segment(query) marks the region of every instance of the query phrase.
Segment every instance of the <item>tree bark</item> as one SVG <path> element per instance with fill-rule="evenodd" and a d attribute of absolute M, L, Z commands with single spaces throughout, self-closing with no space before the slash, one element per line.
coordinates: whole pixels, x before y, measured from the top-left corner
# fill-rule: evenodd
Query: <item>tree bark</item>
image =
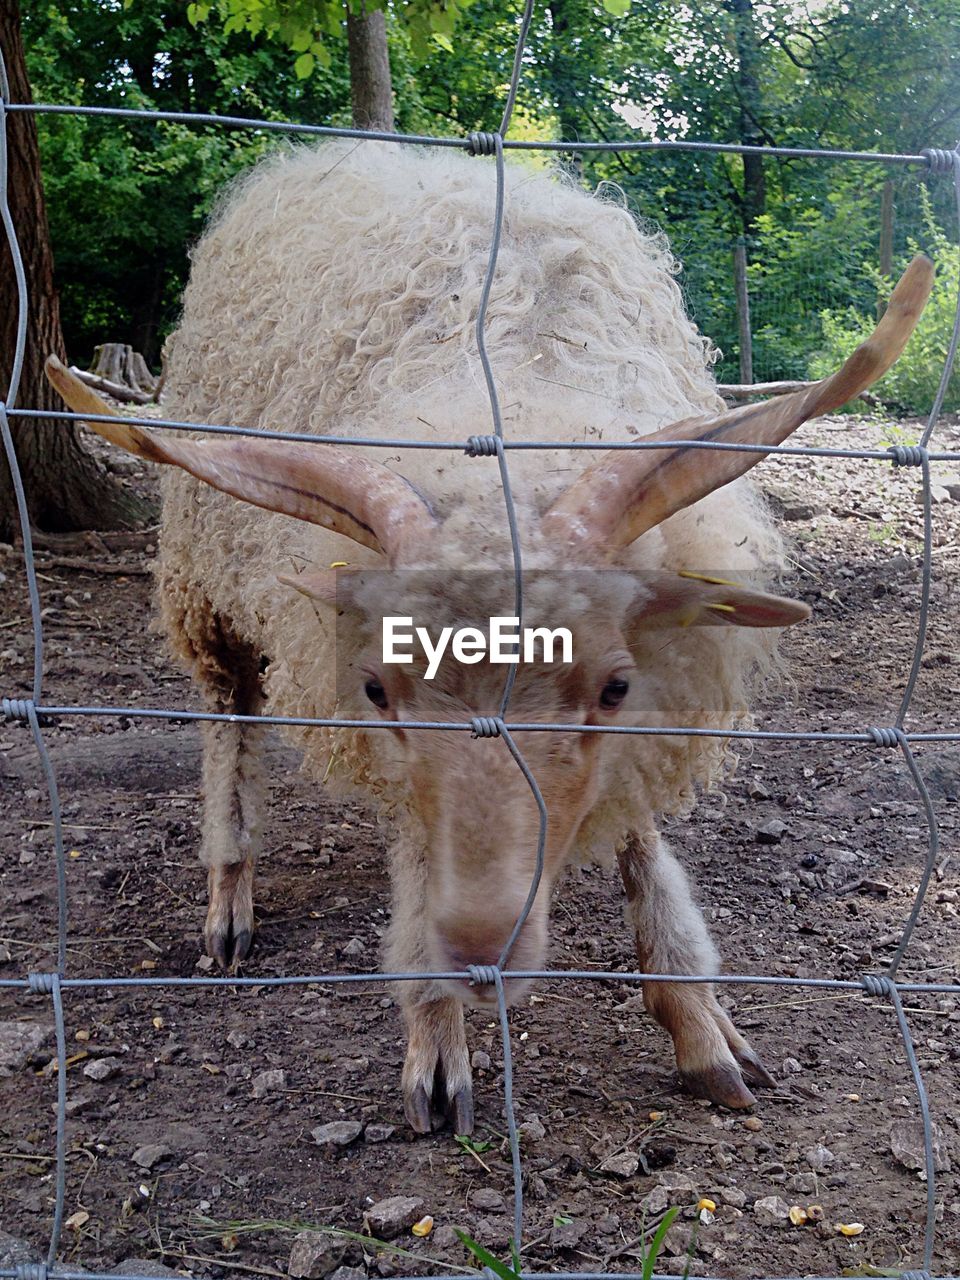
<path fill-rule="evenodd" d="M 739 369 L 742 384 L 751 384 L 753 380 L 752 335 L 748 286 L 746 243 L 744 238 L 740 236 L 734 250 L 734 277 L 739 340 Z"/>
<path fill-rule="evenodd" d="M 879 247 L 879 267 L 881 275 L 887 280 L 892 274 L 893 268 L 893 243 L 894 235 L 895 203 L 894 182 L 888 178 L 883 185 L 881 203 L 881 221 Z M 878 320 L 882 318 L 887 306 L 887 288 L 878 298 L 876 312 Z"/>
<path fill-rule="evenodd" d="M 744 145 L 758 146 L 764 142 L 760 124 L 762 104 L 758 73 L 759 51 L 752 0 L 727 0 L 727 7 L 733 16 L 738 60 L 737 91 L 739 102 L 739 140 Z M 744 234 L 750 235 L 754 231 L 757 220 L 766 210 L 766 193 L 764 163 L 762 155 L 743 155 L 744 188 L 741 211 Z"/>
<path fill-rule="evenodd" d="M 26 492 L 31 523 L 39 528 L 58 531 L 129 526 L 148 514 L 148 508 L 136 494 L 126 490 L 82 447 L 78 426 L 42 420 L 9 419 Z M 64 408 L 43 374 L 43 362 L 50 352 L 66 361 L 43 192 L 35 117 L 18 113 L 6 118 L 8 149 L 8 193 L 14 225 L 27 277 L 28 309 L 24 362 L 16 404 L 41 409 Z M 0 396 L 7 396 L 16 342 L 19 305 L 10 249 L 0 234 Z M 18 0 L 0 0 L 0 40 L 13 102 L 29 102 L 31 97 L 22 43 Z M 8 540 L 16 536 L 20 527 L 6 457 L 0 449 L 0 538 Z"/>
<path fill-rule="evenodd" d="M 561 139 L 573 141 L 577 139 L 580 125 L 580 114 L 575 87 L 574 72 L 576 53 L 572 50 L 569 37 L 570 17 L 566 0 L 552 0 L 548 5 L 553 31 L 549 69 L 549 77 L 552 94 L 557 110 Z M 583 180 L 583 153 L 575 150 L 565 154 L 571 172 L 579 182 Z"/>
<path fill-rule="evenodd" d="M 347 10 L 347 27 L 353 122 L 355 128 L 384 132 L 394 132 L 394 122 L 391 75 L 387 42 L 385 14 L 383 10 L 373 10 L 368 13 L 362 3 L 359 13 L 353 13 L 348 3 Z"/>

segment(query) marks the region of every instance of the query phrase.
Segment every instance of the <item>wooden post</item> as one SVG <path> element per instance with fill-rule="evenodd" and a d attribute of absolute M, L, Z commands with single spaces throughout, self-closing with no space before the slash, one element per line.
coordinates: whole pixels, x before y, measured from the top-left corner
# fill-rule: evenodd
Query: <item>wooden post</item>
<path fill-rule="evenodd" d="M 753 383 L 752 340 L 750 318 L 749 297 L 747 283 L 747 262 L 745 237 L 740 236 L 734 249 L 734 274 L 739 342 L 739 356 L 740 380 L 743 385 Z"/>
<path fill-rule="evenodd" d="M 879 250 L 879 265 L 881 275 L 886 278 L 892 276 L 893 266 L 893 241 L 895 208 L 894 201 L 894 183 L 889 178 L 883 185 L 881 201 L 881 220 Z M 878 320 L 883 316 L 887 303 L 886 297 L 880 296 L 877 300 L 877 316 Z"/>

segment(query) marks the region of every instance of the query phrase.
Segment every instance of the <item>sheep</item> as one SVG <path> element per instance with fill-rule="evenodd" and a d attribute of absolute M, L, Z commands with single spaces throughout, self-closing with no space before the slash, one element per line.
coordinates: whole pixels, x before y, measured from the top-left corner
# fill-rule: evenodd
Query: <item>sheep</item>
<path fill-rule="evenodd" d="M 512 560 L 497 458 L 153 431 L 115 421 L 89 425 L 119 446 L 164 465 L 158 588 L 162 625 L 214 712 L 370 720 L 466 722 L 500 712 L 505 666 L 444 661 L 428 681 L 420 653 L 397 666 L 384 663 L 379 631 L 385 611 L 436 627 L 513 614 Z M 167 405 L 172 418 L 291 432 L 460 442 L 489 432 L 490 407 L 472 333 L 490 246 L 495 170 L 477 158 L 366 142 L 285 150 L 263 162 L 228 191 L 194 253 L 180 324 L 168 348 Z M 661 816 L 689 812 L 698 790 L 717 784 L 734 761 L 720 737 L 516 731 L 515 739 L 539 784 L 549 814 L 542 880 L 508 958 L 501 954 L 532 886 L 538 835 L 538 807 L 506 745 L 452 730 L 292 728 L 308 770 L 334 793 L 359 790 L 376 804 L 390 832 L 391 920 L 385 954 L 390 971 L 463 972 L 479 964 L 534 971 L 546 963 L 550 896 L 565 866 L 578 859 L 617 860 L 642 973 L 717 974 L 719 959 L 684 872 L 657 830 Z M 806 605 L 766 593 L 783 560 L 773 520 L 742 475 L 762 454 L 665 447 L 656 451 L 509 453 L 525 577 L 524 622 L 571 628 L 574 662 L 519 665 L 506 719 L 515 723 L 727 727 L 746 722 L 759 682 L 778 670 L 778 630 L 808 616 Z M 596 441 L 705 439 L 775 445 L 807 418 L 840 406 L 897 358 L 930 289 L 932 266 L 922 258 L 911 265 L 874 337 L 834 377 L 778 401 L 726 412 L 710 374 L 711 348 L 686 316 L 669 247 L 606 192 L 592 197 L 557 175 L 508 163 L 503 238 L 486 325 L 508 440 Z M 204 724 L 202 861 L 208 870 L 207 951 L 229 970 L 246 960 L 254 933 L 253 874 L 263 835 L 262 725 L 218 722 Z M 483 981 L 451 978 L 398 983 L 408 1043 L 401 1085 L 407 1121 L 420 1134 L 451 1120 L 457 1133 L 470 1133 L 474 1116 L 463 1006 L 490 1007 L 496 991 Z M 705 985 L 647 981 L 645 1004 L 672 1037 L 680 1079 L 691 1092 L 731 1108 L 749 1107 L 771 1076 Z M 105 412 L 103 402 L 51 359 L 49 375 L 76 412 Z M 519 1000 L 529 983 L 508 978 L 507 999 Z"/>

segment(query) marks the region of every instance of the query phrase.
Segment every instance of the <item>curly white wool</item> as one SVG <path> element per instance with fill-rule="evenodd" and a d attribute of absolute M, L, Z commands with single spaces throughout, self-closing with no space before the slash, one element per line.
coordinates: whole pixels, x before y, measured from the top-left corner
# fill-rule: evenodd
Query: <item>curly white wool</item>
<path fill-rule="evenodd" d="M 280 152 L 233 185 L 196 250 L 181 323 L 170 344 L 168 385 L 171 416 L 291 431 L 453 440 L 490 431 L 490 412 L 472 333 L 491 237 L 495 184 L 492 163 L 457 153 L 371 143 L 340 142 Z M 711 348 L 685 316 L 674 262 L 662 236 L 643 233 L 619 200 L 589 196 L 558 176 L 508 163 L 503 243 L 489 306 L 487 345 L 497 379 L 507 438 L 614 441 L 721 407 L 710 373 Z M 168 628 L 181 654 L 197 656 L 192 631 L 209 627 L 212 613 L 270 659 L 267 709 L 274 714 L 323 716 L 367 713 L 335 697 L 332 614 L 277 583 L 276 574 L 337 561 L 373 565 L 377 557 L 336 535 L 243 505 L 178 473 L 165 477 L 166 517 L 161 549 L 160 592 Z M 648 690 L 647 724 L 729 725 L 747 715 L 752 680 L 774 661 L 771 635 L 746 629 L 701 628 L 671 638 L 642 636 L 634 650 Z M 618 739 L 605 765 L 605 794 L 583 832 L 581 854 L 604 855 L 638 814 L 682 811 L 698 783 L 708 785 L 724 766 L 719 740 L 672 738 Z M 643 536 L 620 561 L 631 567 L 770 572 L 780 556 L 776 533 L 748 486 L 739 481 Z M 457 565 L 506 566 L 510 555 L 495 462 L 448 452 L 378 452 L 379 456 L 434 499 L 452 534 L 444 543 Z M 388 760 L 390 734 L 303 733 L 308 765 L 321 775 L 364 783 L 390 808 L 403 804 L 402 782 Z M 536 517 L 591 459 L 589 453 L 510 453 L 509 460 L 528 566 L 553 564 L 553 549 L 541 543 Z"/>

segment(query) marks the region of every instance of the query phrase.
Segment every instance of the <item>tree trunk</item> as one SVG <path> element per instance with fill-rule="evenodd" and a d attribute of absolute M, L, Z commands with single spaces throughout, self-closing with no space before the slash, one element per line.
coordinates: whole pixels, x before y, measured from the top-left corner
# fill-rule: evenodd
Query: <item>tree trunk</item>
<path fill-rule="evenodd" d="M 549 78 L 551 90 L 557 110 L 561 139 L 573 141 L 577 139 L 580 126 L 580 116 L 574 79 L 576 52 L 572 49 L 569 38 L 570 20 L 566 0 L 552 0 L 548 5 L 552 27 L 551 55 L 549 67 Z M 583 153 L 577 150 L 566 153 L 570 170 L 578 181 L 583 180 Z"/>
<path fill-rule="evenodd" d="M 887 281 L 893 272 L 893 248 L 895 209 L 894 184 L 889 178 L 883 185 L 881 203 L 881 221 L 879 247 L 879 268 L 881 274 Z M 881 319 L 886 309 L 889 285 L 886 285 L 877 300 L 876 314 L 878 320 Z"/>
<path fill-rule="evenodd" d="M 738 61 L 737 92 L 739 103 L 739 141 L 744 145 L 759 146 L 764 142 L 760 125 L 762 106 L 758 73 L 759 51 L 752 0 L 728 0 L 728 9 L 733 14 Z M 765 211 L 766 199 L 764 160 L 762 155 L 743 155 L 744 188 L 741 211 L 744 234 L 749 235 L 754 231 L 757 220 Z"/>
<path fill-rule="evenodd" d="M 359 13 L 352 13 L 349 3 L 347 7 L 347 26 L 353 123 L 356 128 L 382 132 L 394 132 L 394 123 L 391 74 L 387 41 L 385 14 L 383 10 L 374 10 L 368 13 L 361 2 Z"/>
<path fill-rule="evenodd" d="M 134 494 L 123 489 L 81 445 L 78 426 L 45 420 L 9 419 L 33 525 L 43 529 L 61 531 L 128 526 L 148 514 L 147 506 Z M 43 362 L 50 352 L 66 361 L 59 311 L 59 300 L 53 281 L 53 261 L 43 193 L 35 117 L 19 113 L 6 118 L 8 145 L 8 190 L 13 220 L 26 274 L 29 301 L 24 364 L 16 404 L 43 409 L 64 408 L 43 374 Z M 10 252 L 4 237 L 0 236 L 0 393 L 7 395 L 15 346 L 19 305 Z M 0 46 L 5 60 L 12 102 L 31 101 L 22 43 L 18 0 L 0 0 Z M 20 529 L 6 458 L 0 449 L 0 538 L 10 540 Z"/>

